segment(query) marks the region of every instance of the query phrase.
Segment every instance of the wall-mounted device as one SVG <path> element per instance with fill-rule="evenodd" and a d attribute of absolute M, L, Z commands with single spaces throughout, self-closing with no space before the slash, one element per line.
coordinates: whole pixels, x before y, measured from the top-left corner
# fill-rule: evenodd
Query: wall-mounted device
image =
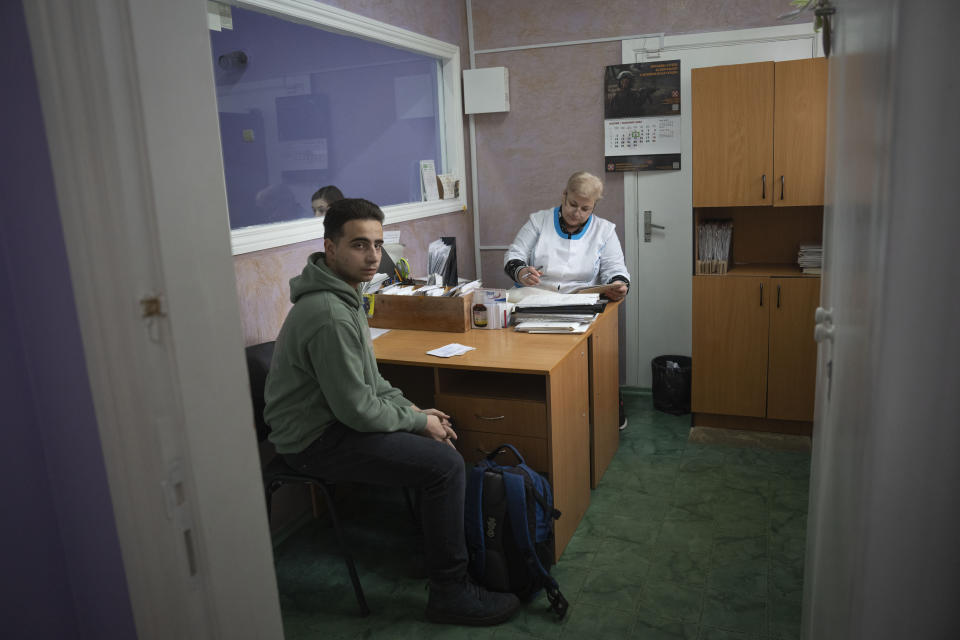
<path fill-rule="evenodd" d="M 488 68 L 463 70 L 463 84 L 464 110 L 465 114 L 504 112 L 509 112 L 509 89 L 508 70 L 504 67 L 492 67 Z"/>

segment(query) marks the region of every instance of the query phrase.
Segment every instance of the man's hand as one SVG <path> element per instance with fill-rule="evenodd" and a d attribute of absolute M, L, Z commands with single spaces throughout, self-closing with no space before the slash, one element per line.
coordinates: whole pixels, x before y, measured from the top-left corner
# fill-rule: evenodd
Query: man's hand
<path fill-rule="evenodd" d="M 443 414 L 435 409 L 423 411 L 427 416 L 427 424 L 422 434 L 440 442 L 445 442 L 453 447 L 453 442 L 458 437 L 451 427 L 449 420 L 439 417 L 429 411 L 436 411 Z"/>
<path fill-rule="evenodd" d="M 449 421 L 450 416 L 447 414 L 435 408 L 425 409 L 421 409 L 414 407 L 415 410 L 428 415 L 433 415 L 444 420 Z"/>
<path fill-rule="evenodd" d="M 611 287 L 604 292 L 604 295 L 611 300 L 615 301 L 624 298 L 628 291 L 628 287 L 625 283 L 621 283 L 616 286 Z"/>

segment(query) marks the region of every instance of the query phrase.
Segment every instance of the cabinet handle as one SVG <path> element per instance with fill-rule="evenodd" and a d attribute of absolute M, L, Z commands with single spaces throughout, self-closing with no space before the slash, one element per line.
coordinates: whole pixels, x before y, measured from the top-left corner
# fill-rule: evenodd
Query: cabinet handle
<path fill-rule="evenodd" d="M 781 286 L 777 284 L 777 300 L 776 305 L 779 309 L 781 305 L 780 301 L 781 291 Z"/>
<path fill-rule="evenodd" d="M 780 179 L 781 184 L 781 188 L 780 201 L 784 200 L 784 184 L 785 180 L 783 175 L 781 175 L 781 181 Z"/>
<path fill-rule="evenodd" d="M 762 308 L 763 304 L 763 285 L 761 282 L 760 287 L 760 305 Z"/>
<path fill-rule="evenodd" d="M 490 421 L 501 420 L 505 418 L 505 415 L 496 416 L 490 417 L 486 416 L 482 416 L 478 414 L 474 414 L 477 419 Z"/>
<path fill-rule="evenodd" d="M 762 177 L 762 200 L 765 200 L 766 196 L 765 195 L 765 174 L 763 174 Z"/>

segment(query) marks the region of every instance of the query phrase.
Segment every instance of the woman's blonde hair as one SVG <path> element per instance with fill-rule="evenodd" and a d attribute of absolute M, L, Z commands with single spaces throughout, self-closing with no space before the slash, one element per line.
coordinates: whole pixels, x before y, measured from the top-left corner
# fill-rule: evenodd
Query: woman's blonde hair
<path fill-rule="evenodd" d="M 567 182 L 565 190 L 568 193 L 572 193 L 597 200 L 602 199 L 603 186 L 603 182 L 596 176 L 585 171 L 579 171 L 570 176 Z"/>

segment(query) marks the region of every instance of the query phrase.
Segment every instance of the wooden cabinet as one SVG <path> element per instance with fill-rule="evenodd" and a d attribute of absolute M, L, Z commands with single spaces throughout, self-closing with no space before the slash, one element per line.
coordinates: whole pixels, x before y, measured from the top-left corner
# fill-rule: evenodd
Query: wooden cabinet
<path fill-rule="evenodd" d="M 696 412 L 764 417 L 766 407 L 766 386 L 768 351 L 767 343 L 769 319 L 765 298 L 769 298 L 769 287 L 763 285 L 768 278 L 750 277 L 698 276 L 693 278 L 692 409 Z"/>
<path fill-rule="evenodd" d="M 775 63 L 774 131 L 774 206 L 822 205 L 824 201 L 825 154 L 827 98 L 827 61 L 823 57 Z"/>
<path fill-rule="evenodd" d="M 823 205 L 827 82 L 827 61 L 821 58 L 700 68 L 691 70 L 693 149 L 693 202 L 695 207 Z"/>
<path fill-rule="evenodd" d="M 693 280 L 693 335 L 692 408 L 695 413 L 741 416 L 778 420 L 809 421 L 813 418 L 816 347 L 813 338 L 814 313 L 819 297 L 820 278 L 752 276 L 695 276 Z"/>
<path fill-rule="evenodd" d="M 819 301 L 820 278 L 771 278 L 769 288 L 771 298 L 770 306 L 769 366 L 767 380 L 767 417 L 771 419 L 813 421 L 817 350 L 814 338 L 814 314 Z"/>

